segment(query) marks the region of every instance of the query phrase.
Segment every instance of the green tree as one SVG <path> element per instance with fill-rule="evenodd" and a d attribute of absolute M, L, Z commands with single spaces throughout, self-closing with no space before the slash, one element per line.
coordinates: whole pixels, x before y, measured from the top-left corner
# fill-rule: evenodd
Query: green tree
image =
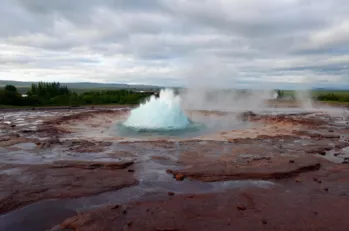
<path fill-rule="evenodd" d="M 21 106 L 22 104 L 22 96 L 17 92 L 15 87 L 10 85 L 8 85 L 2 90 L 0 90 L 0 104 L 2 105 L 6 105 Z"/>
<path fill-rule="evenodd" d="M 15 86 L 11 85 L 6 85 L 4 89 L 6 91 L 13 92 L 17 92 L 17 88 Z"/>
<path fill-rule="evenodd" d="M 284 91 L 280 90 L 277 90 L 277 99 L 282 99 L 284 96 Z"/>
<path fill-rule="evenodd" d="M 0 90 L 0 104 L 7 105 L 13 105 L 18 106 L 22 105 L 31 106 L 37 106 L 41 105 L 46 106 L 50 105 L 55 106 L 76 106 L 80 105 L 103 104 L 137 104 L 141 102 L 152 94 L 151 92 L 136 92 L 129 90 L 111 90 L 91 91 L 78 94 L 79 93 L 72 92 L 66 87 L 57 82 L 50 83 L 46 82 L 40 82 L 36 84 L 33 84 L 27 93 L 28 97 L 23 97 L 19 94 L 14 86 L 7 86 L 2 90 Z"/>

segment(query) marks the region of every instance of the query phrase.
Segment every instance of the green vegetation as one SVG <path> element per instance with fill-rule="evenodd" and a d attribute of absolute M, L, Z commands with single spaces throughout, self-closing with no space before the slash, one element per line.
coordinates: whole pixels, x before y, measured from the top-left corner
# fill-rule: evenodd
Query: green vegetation
<path fill-rule="evenodd" d="M 72 92 L 68 87 L 55 82 L 53 83 L 47 83 L 41 82 L 37 84 L 32 84 L 24 97 L 14 85 L 7 85 L 2 89 L 0 91 L 0 105 L 11 106 L 74 106 L 85 105 L 108 104 L 137 104 L 153 93 L 151 92 L 137 92 L 129 90 L 101 90 L 85 91 L 80 93 Z"/>
<path fill-rule="evenodd" d="M 31 84 L 31 86 L 25 86 L 21 85 L 17 87 L 11 84 L 4 85 L 0 90 L 0 104 L 3 107 L 16 107 L 21 106 L 25 107 L 54 106 L 70 106 L 91 105 L 114 104 L 138 104 L 146 98 L 155 93 L 156 92 L 138 92 L 129 88 L 125 89 L 81 89 L 69 89 L 66 85 L 62 85 L 58 82 L 48 83 L 41 82 L 36 84 Z M 315 100 L 324 101 L 349 102 L 349 91 L 335 91 L 313 90 L 310 95 Z M 295 100 L 295 91 L 287 90 L 277 90 L 278 95 L 278 99 L 282 99 Z M 246 90 L 240 90 L 240 97 L 244 97 L 250 93 Z M 212 97 L 214 97 L 216 93 L 212 92 Z M 25 93 L 25 97 L 21 95 Z"/>
<path fill-rule="evenodd" d="M 4 89 L 2 90 L 0 90 L 0 104 L 5 105 L 10 105 L 19 106 L 23 104 L 21 104 L 22 98 L 21 94 L 18 93 L 16 87 L 12 85 L 6 85 Z"/>
<path fill-rule="evenodd" d="M 320 101 L 328 101 L 345 102 L 349 102 L 349 91 L 314 91 L 312 94 L 313 98 L 314 98 Z"/>
<path fill-rule="evenodd" d="M 338 91 L 332 90 L 334 91 L 318 90 L 314 90 L 310 92 L 310 97 L 311 95 L 312 99 L 319 101 L 324 101 L 343 102 L 349 102 L 349 91 Z M 291 90 L 279 90 L 277 91 L 280 99 L 284 98 L 288 98 L 295 99 L 296 92 Z"/>
<path fill-rule="evenodd" d="M 85 92 L 79 95 L 75 93 L 75 97 L 76 96 L 79 96 L 75 99 L 80 100 L 81 104 L 137 104 L 153 94 L 148 92 L 146 93 L 139 92 L 139 93 L 128 90 L 103 90 L 101 91 L 93 91 Z"/>

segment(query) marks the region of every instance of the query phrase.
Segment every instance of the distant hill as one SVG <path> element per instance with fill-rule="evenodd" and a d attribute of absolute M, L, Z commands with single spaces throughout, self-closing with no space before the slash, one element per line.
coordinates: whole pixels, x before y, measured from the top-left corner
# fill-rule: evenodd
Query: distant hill
<path fill-rule="evenodd" d="M 117 89 L 148 90 L 156 90 L 162 88 L 161 86 L 147 85 L 132 85 L 124 84 L 108 83 L 104 83 L 82 82 L 74 82 L 72 83 L 62 83 L 60 84 L 65 85 L 70 89 L 79 91 L 84 90 L 97 90 L 102 89 L 100 90 Z M 38 83 L 36 82 L 26 82 L 18 81 L 4 80 L 0 80 L 0 87 L 7 85 L 7 84 L 16 86 L 21 92 L 25 92 L 33 83 Z"/>

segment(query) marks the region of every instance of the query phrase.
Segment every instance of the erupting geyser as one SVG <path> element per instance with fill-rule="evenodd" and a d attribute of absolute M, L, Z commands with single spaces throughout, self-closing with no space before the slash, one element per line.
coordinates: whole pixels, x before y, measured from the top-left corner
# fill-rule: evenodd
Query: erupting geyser
<path fill-rule="evenodd" d="M 189 118 L 185 114 L 182 109 L 180 103 L 181 100 L 179 96 L 174 93 L 172 89 L 165 89 L 160 91 L 159 97 L 152 96 L 148 101 L 136 108 L 132 110 L 130 115 L 124 123 L 125 126 L 138 130 L 175 130 L 184 129 L 188 127 L 190 123 Z"/>

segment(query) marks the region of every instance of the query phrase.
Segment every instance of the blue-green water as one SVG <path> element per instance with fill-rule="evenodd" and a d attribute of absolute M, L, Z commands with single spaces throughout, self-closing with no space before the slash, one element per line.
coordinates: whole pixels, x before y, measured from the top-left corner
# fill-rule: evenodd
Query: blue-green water
<path fill-rule="evenodd" d="M 136 108 L 132 110 L 130 115 L 127 119 L 123 124 L 126 127 L 138 132 L 143 131 L 164 131 L 177 130 L 190 129 L 191 123 L 189 119 L 185 114 L 181 107 L 180 101 L 180 97 L 174 94 L 173 90 L 165 89 L 166 90 L 161 90 L 159 98 L 152 96 L 148 101 Z"/>
<path fill-rule="evenodd" d="M 140 128 L 130 127 L 126 126 L 122 123 L 116 124 L 115 131 L 117 135 L 125 137 L 149 137 L 154 136 L 159 137 L 157 136 L 168 137 L 184 137 L 182 138 L 189 137 L 198 136 L 204 134 L 208 129 L 207 127 L 202 124 L 198 123 L 195 123 L 190 121 L 186 128 L 175 129 L 157 128 L 156 129 Z"/>

